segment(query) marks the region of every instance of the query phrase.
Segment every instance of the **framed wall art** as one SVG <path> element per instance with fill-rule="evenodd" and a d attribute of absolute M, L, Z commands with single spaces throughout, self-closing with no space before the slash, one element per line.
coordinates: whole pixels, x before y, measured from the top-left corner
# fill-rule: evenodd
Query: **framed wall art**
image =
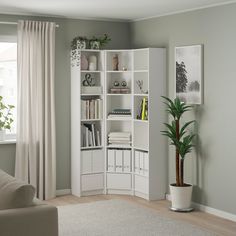
<path fill-rule="evenodd" d="M 203 45 L 193 45 L 191 46 L 183 46 L 175 48 L 175 87 L 176 97 L 179 97 L 181 101 L 185 102 L 187 104 L 203 104 Z"/>

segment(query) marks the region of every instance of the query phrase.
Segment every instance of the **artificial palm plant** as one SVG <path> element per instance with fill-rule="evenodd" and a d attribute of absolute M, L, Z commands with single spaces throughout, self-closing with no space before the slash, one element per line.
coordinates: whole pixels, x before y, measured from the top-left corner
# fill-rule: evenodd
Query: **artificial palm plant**
<path fill-rule="evenodd" d="M 173 100 L 173 101 L 170 99 L 164 96 L 162 96 L 167 107 L 167 111 L 169 115 L 170 114 L 173 119 L 170 124 L 166 123 L 164 123 L 167 129 L 166 131 L 161 131 L 163 135 L 169 137 L 171 141 L 171 145 L 174 145 L 176 150 L 176 186 L 185 186 L 184 179 L 184 163 L 185 157 L 187 153 L 191 152 L 193 146 L 194 146 L 192 142 L 195 135 L 196 134 L 187 134 L 187 127 L 191 124 L 195 122 L 194 120 L 187 122 L 181 127 L 180 126 L 180 120 L 184 113 L 190 110 L 193 107 L 190 105 L 186 105 L 183 101 L 182 103 L 178 97 Z"/>

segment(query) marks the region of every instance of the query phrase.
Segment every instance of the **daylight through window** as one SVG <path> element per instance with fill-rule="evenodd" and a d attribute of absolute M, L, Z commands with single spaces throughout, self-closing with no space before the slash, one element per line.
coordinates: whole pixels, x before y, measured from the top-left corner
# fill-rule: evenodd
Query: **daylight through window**
<path fill-rule="evenodd" d="M 12 125 L 11 131 L 7 131 L 9 138 L 14 136 L 16 133 L 16 121 L 17 115 L 16 111 L 17 95 L 17 45 L 16 43 L 0 42 L 0 94 L 3 98 L 3 102 L 7 104 L 14 105 L 15 107 L 12 112 L 14 121 Z"/>

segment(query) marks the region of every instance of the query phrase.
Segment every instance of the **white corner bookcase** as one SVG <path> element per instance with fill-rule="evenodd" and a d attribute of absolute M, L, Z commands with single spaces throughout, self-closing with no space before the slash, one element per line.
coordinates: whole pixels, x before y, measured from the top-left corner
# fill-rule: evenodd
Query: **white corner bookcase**
<path fill-rule="evenodd" d="M 166 120 L 165 109 L 161 100 L 161 95 L 166 95 L 166 50 L 162 48 L 143 48 L 145 49 L 123 50 L 79 50 L 76 52 L 77 56 L 71 64 L 71 162 L 72 194 L 78 196 L 82 196 L 98 194 L 127 194 L 141 197 L 150 200 L 164 199 L 165 197 L 167 182 L 167 146 L 166 139 L 161 136 L 160 132 L 163 128 L 163 124 Z M 81 108 L 82 100 L 87 98 L 92 100 L 93 98 L 102 100 L 102 116 L 98 119 L 82 119 Z M 83 123 L 94 123 L 96 127 L 100 130 L 101 142 L 100 146 L 90 146 L 84 147 L 82 127 Z M 82 94 L 82 82 L 88 72 L 95 78 L 95 85 L 103 86 L 101 94 Z M 108 134 L 111 132 L 129 132 L 131 135 L 131 141 L 130 145 L 112 145 L 108 143 Z M 98 62 L 98 71 L 84 71 L 80 69 L 80 59 L 83 54 L 87 56 L 92 55 L 96 55 Z M 113 85 L 115 81 L 121 82 L 126 81 L 130 93 L 111 93 L 110 89 Z M 117 109 L 131 109 L 131 117 L 109 118 L 108 115 L 112 110 Z M 140 105 L 144 97 L 148 102 L 148 119 L 145 120 L 137 119 L 139 113 Z M 118 70 L 114 71 L 112 62 L 115 55 L 118 55 L 119 61 Z M 137 84 L 138 79 L 143 81 L 143 91 L 140 90 Z"/>

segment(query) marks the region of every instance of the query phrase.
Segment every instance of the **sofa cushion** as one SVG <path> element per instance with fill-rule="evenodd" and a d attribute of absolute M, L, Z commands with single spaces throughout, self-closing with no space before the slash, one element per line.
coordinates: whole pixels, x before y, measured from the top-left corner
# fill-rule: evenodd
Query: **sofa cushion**
<path fill-rule="evenodd" d="M 35 193 L 35 188 L 31 185 L 18 180 L 11 176 L 5 173 L 4 171 L 0 170 L 0 209 L 8 209 L 25 207 L 33 205 L 33 200 Z"/>

